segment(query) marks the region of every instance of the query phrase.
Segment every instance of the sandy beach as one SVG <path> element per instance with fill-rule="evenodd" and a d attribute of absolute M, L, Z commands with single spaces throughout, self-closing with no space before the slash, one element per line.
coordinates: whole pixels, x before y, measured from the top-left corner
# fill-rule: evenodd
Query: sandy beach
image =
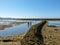
<path fill-rule="evenodd" d="M 44 43 L 45 45 L 60 45 L 60 27 L 59 26 L 57 27 L 56 26 L 48 26 L 48 25 L 43 26 L 43 28 L 41 32 L 42 33 L 41 35 L 43 36 L 43 40 L 44 42 L 41 43 Z M 38 33 L 38 32 L 33 33 L 34 32 L 34 30 L 37 30 L 38 25 L 41 23 L 32 26 L 29 30 L 29 33 L 27 32 L 27 34 L 15 35 L 16 36 L 0 37 L 0 45 L 21 45 L 21 41 L 24 41 L 24 40 L 26 41 L 24 37 L 25 37 L 26 35 L 29 34 L 29 37 L 32 34 L 32 36 L 35 35 L 35 33 Z M 36 45 L 39 45 L 37 43 L 40 43 L 38 42 L 36 43 Z M 29 40 L 27 36 L 26 39 L 28 39 Z M 31 29 L 34 28 L 34 30 Z M 39 40 L 42 41 L 42 40 Z M 39 38 L 37 37 L 37 38 Z M 40 29 L 39 29 L 40 30 Z M 30 37 L 29 38 L 30 38 Z M 32 38 L 31 38 L 32 39 Z M 32 42 L 31 42 L 32 43 Z M 34 42 L 35 43 L 35 42 Z M 24 45 L 24 44 L 23 44 Z M 26 44 L 25 44 L 26 45 Z M 42 44 L 41 45 L 42 45 Z"/>

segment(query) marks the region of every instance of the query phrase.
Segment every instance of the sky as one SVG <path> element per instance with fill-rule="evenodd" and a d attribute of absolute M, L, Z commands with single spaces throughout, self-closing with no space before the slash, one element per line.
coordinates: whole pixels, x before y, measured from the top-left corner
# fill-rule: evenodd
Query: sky
<path fill-rule="evenodd" d="M 60 18 L 60 0 L 0 0 L 0 17 L 6 17 L 19 18 Z"/>

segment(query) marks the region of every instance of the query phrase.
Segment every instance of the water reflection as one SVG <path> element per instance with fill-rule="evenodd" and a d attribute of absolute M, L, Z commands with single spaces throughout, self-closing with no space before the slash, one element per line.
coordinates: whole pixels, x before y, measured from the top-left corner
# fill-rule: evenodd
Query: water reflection
<path fill-rule="evenodd" d="M 33 21 L 31 24 L 31 26 L 30 24 L 28 28 L 28 23 L 18 25 L 11 27 L 3 29 L 5 30 L 0 30 L 0 36 L 7 36 L 19 34 L 26 33 L 32 25 L 42 22 L 40 21 Z M 51 25 L 52 25 L 60 26 L 60 22 L 55 22 L 57 21 L 53 22 L 55 21 L 49 21 L 48 24 Z M 59 25 L 57 25 L 57 24 L 58 24 Z"/>
<path fill-rule="evenodd" d="M 51 25 L 60 26 L 60 22 L 58 21 L 49 21 L 48 24 Z"/>
<path fill-rule="evenodd" d="M 28 28 L 27 23 L 25 24 L 21 24 L 17 26 L 15 26 L 8 28 L 5 29 L 0 31 L 0 36 L 8 36 L 12 35 L 21 34 L 27 32 Z"/>

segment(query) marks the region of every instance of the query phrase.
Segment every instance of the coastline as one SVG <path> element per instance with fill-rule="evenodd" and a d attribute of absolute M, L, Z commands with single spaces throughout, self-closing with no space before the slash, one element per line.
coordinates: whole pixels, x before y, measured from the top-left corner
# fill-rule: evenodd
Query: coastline
<path fill-rule="evenodd" d="M 60 27 L 52 26 L 48 26 L 44 28 L 46 29 L 42 31 L 42 35 L 44 40 L 44 42 L 46 45 L 50 44 L 50 45 L 54 43 L 53 41 L 57 41 L 55 42 L 58 43 L 58 45 L 60 44 L 59 42 L 60 42 L 59 38 L 60 39 L 59 33 L 60 35 Z M 0 44 L 3 45 L 21 45 L 22 38 L 23 40 L 25 35 L 26 34 L 22 34 L 20 35 L 10 36 L 4 37 L 0 37 Z M 34 25 L 34 26 L 38 26 L 36 25 L 38 24 Z M 31 28 L 32 28 L 32 27 L 31 26 Z"/>

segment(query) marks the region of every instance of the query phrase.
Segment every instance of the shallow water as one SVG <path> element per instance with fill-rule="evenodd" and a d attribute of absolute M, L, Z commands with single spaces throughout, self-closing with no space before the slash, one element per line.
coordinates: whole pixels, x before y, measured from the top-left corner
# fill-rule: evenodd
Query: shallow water
<path fill-rule="evenodd" d="M 28 23 L 18 25 L 11 27 L 3 29 L 5 30 L 0 30 L 0 36 L 9 36 L 19 34 L 26 33 L 32 25 L 42 22 L 40 21 L 34 21 L 31 23 L 33 24 L 28 27 Z M 60 22 L 57 22 L 52 21 L 48 22 L 49 25 L 53 25 L 60 26 Z"/>
<path fill-rule="evenodd" d="M 28 28 L 27 24 L 20 24 L 22 25 L 14 26 L 9 28 L 5 28 L 5 29 L 0 31 L 0 36 L 7 36 L 19 34 L 25 33 L 28 29 Z"/>
<path fill-rule="evenodd" d="M 51 25 L 60 26 L 60 22 L 58 21 L 49 21 L 48 24 Z"/>

